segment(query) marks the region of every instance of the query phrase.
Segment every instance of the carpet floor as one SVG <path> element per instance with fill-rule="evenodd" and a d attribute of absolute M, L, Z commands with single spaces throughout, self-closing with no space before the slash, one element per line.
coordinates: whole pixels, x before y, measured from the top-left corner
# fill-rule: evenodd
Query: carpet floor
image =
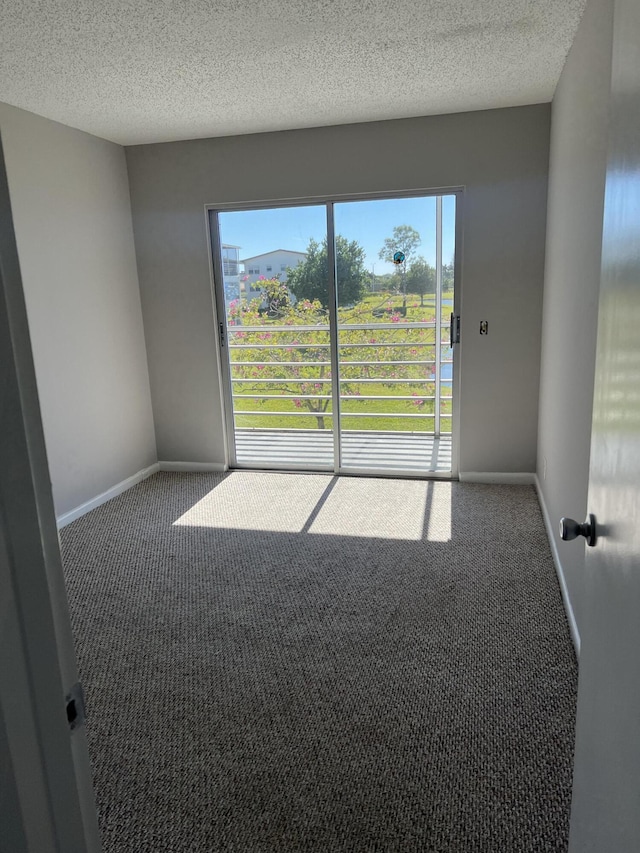
<path fill-rule="evenodd" d="M 61 538 L 72 621 L 88 709 L 88 736 L 105 853 L 189 853 L 287 851 L 511 853 L 567 850 L 577 669 L 536 494 L 528 487 L 251 472 L 225 474 L 158 474 L 62 529 Z"/>

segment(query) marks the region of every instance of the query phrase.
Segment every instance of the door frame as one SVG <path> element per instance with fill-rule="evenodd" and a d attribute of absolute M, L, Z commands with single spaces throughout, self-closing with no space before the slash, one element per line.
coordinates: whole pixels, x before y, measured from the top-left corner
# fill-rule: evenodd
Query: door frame
<path fill-rule="evenodd" d="M 13 801 L 12 822 L 6 829 L 16 850 L 56 853 L 73 850 L 98 853 L 101 847 L 86 733 L 81 713 L 78 726 L 70 727 L 67 702 L 80 693 L 72 632 L 70 623 L 31 344 L 2 146 L 0 139 L 0 357 L 5 367 L 0 395 L 0 418 L 3 438 L 0 448 L 0 599 L 3 603 L 0 693 L 0 738 L 7 750 L 7 803 Z"/>
<path fill-rule="evenodd" d="M 234 202 L 211 203 L 204 206 L 209 266 L 218 360 L 218 374 L 223 425 L 225 456 L 225 468 L 256 470 L 255 466 L 238 463 L 235 448 L 235 429 L 233 413 L 231 375 L 228 356 L 224 351 L 226 330 L 223 272 L 221 264 L 222 252 L 218 214 L 237 211 L 262 210 L 309 206 L 325 206 L 327 213 L 327 229 L 329 268 L 330 324 L 336 325 L 337 316 L 336 269 L 333 238 L 335 234 L 333 210 L 335 204 L 352 202 L 423 197 L 456 196 L 455 223 L 454 286 L 453 313 L 459 317 L 462 309 L 462 270 L 464 185 L 439 188 L 426 188 L 398 191 L 391 190 Z M 348 476 L 359 476 L 450 480 L 458 478 L 460 453 L 459 446 L 461 415 L 461 396 L 460 391 L 462 342 L 458 341 L 453 350 L 452 393 L 452 455 L 451 472 L 410 472 L 405 470 L 345 469 L 341 466 L 339 402 L 334 398 L 333 438 L 334 444 L 334 464 L 332 468 L 311 469 L 305 465 L 289 464 L 286 469 L 268 462 L 260 463 L 259 470 L 331 473 Z M 337 359 L 337 335 L 331 335 L 332 345 L 331 360 Z"/>

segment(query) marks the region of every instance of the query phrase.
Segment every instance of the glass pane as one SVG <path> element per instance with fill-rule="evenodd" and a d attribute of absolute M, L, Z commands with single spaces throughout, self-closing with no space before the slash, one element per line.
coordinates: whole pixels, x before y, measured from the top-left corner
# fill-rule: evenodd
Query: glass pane
<path fill-rule="evenodd" d="M 441 340 L 442 344 L 440 373 L 441 377 L 440 397 L 441 401 L 440 435 L 450 435 L 452 431 L 451 409 L 453 389 L 453 349 L 449 346 L 450 336 L 450 322 L 451 316 L 454 312 L 454 277 L 456 196 L 442 196 L 442 236 L 441 315 L 442 319 L 441 332 Z"/>
<path fill-rule="evenodd" d="M 452 362 L 448 346 L 448 321 L 441 323 L 448 304 L 452 304 L 453 290 L 443 296 L 439 317 L 437 311 L 436 286 L 445 276 L 436 266 L 444 251 L 453 251 L 456 197 L 448 197 L 443 209 L 442 251 L 438 251 L 437 207 L 441 202 L 436 196 L 338 203 L 334 205 L 337 261 L 338 355 L 340 376 L 342 465 L 347 468 L 425 471 L 451 470 L 450 439 L 444 457 L 439 456 L 438 437 L 443 426 L 450 433 L 450 417 L 440 420 L 441 406 L 451 404 Z"/>
<path fill-rule="evenodd" d="M 326 230 L 326 207 L 310 206 L 227 212 L 219 213 L 222 251 L 226 321 L 237 460 L 238 464 L 315 469 L 333 469 L 332 401 L 328 304 L 329 285 Z"/>

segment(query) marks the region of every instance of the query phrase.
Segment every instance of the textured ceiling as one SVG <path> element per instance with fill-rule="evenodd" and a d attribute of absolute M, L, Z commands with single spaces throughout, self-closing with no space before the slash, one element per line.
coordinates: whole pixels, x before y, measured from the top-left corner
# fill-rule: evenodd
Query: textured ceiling
<path fill-rule="evenodd" d="M 276 0 L 0 0 L 0 100 L 123 144 L 236 134 L 528 104 L 550 100 L 587 0 Z"/>

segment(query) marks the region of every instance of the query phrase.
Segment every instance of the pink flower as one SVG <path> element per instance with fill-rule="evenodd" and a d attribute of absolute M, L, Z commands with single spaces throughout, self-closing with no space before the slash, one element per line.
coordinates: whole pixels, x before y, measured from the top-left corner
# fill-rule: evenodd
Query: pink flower
<path fill-rule="evenodd" d="M 294 399 L 294 401 L 293 401 L 296 408 L 301 408 L 302 406 L 302 401 L 299 399 Z"/>

